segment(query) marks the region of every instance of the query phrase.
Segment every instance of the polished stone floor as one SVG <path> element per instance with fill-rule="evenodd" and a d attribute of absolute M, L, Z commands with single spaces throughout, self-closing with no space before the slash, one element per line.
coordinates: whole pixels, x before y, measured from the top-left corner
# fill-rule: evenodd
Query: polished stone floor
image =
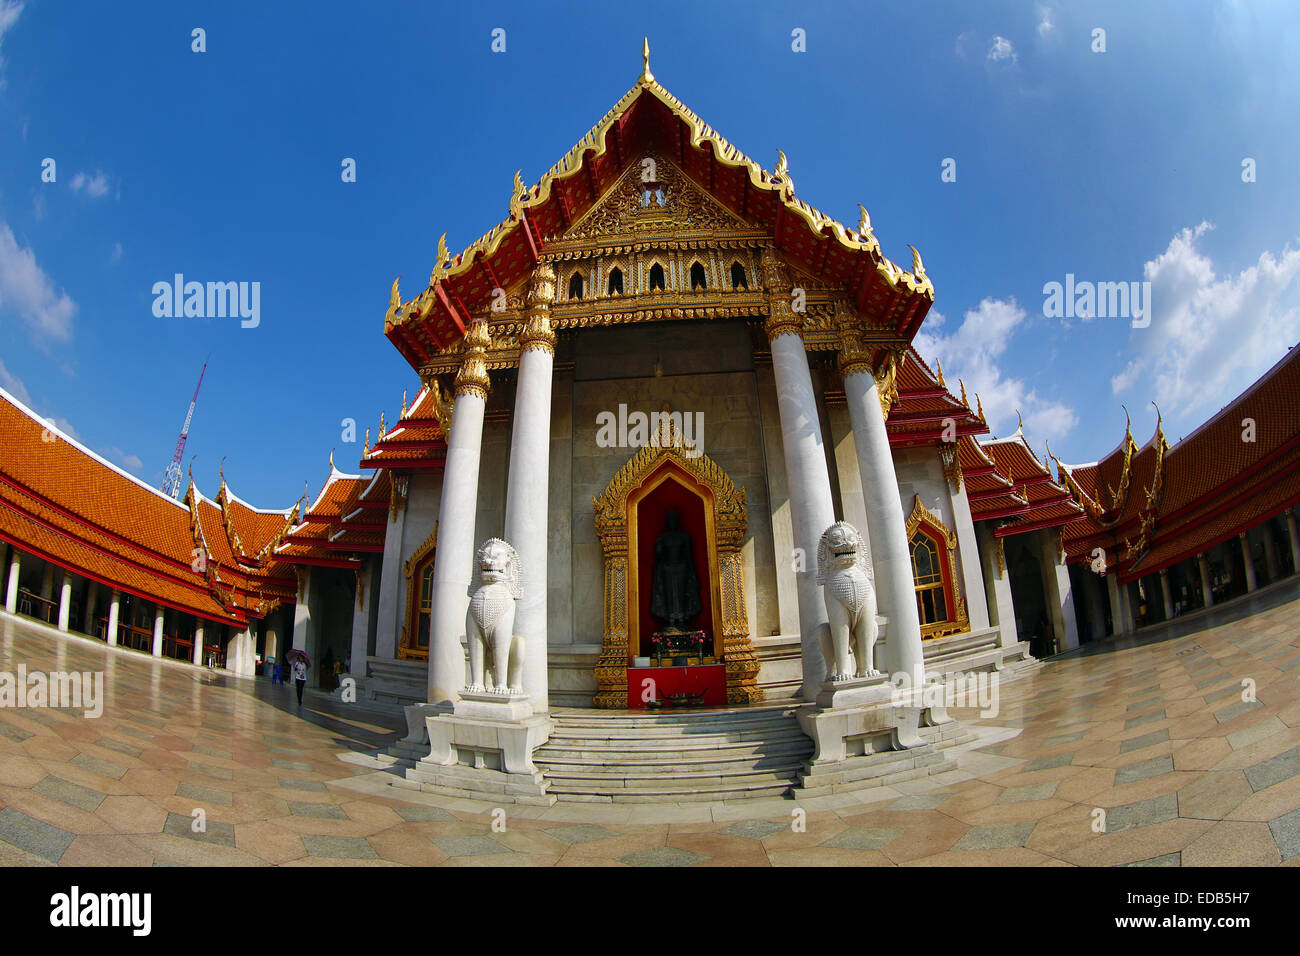
<path fill-rule="evenodd" d="M 1176 633 L 1165 640 L 1091 646 L 1088 652 L 1049 662 L 1002 686 L 1000 713 L 982 719 L 972 709 L 953 712 L 981 733 L 951 773 L 880 790 L 803 802 L 773 800 L 665 806 L 559 804 L 548 809 L 509 806 L 494 828 L 492 806 L 397 789 L 385 748 L 394 738 L 394 719 L 310 693 L 300 711 L 289 688 L 232 678 L 56 635 L 44 626 L 0 618 L 0 670 L 104 671 L 106 704 L 98 719 L 68 710 L 0 707 L 0 865 L 672 865 L 1300 865 L 1300 602 L 1290 602 L 1196 633 Z M 195 832 L 196 809 L 206 818 L 202 832 Z"/>

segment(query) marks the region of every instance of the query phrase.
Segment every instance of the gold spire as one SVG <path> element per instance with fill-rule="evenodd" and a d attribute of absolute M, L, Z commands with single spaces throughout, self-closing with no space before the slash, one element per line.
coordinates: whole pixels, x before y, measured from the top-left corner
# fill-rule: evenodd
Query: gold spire
<path fill-rule="evenodd" d="M 329 463 L 331 468 L 331 472 L 335 470 L 334 457 L 334 449 L 331 449 L 329 457 Z"/>
<path fill-rule="evenodd" d="M 978 393 L 976 394 L 977 402 L 977 414 L 983 424 L 987 424 L 982 407 L 982 402 Z"/>
<path fill-rule="evenodd" d="M 653 82 L 655 78 L 650 69 L 649 62 L 649 52 L 648 37 L 643 37 L 643 48 L 642 52 L 643 58 L 643 70 L 639 78 L 638 82 L 643 85 L 647 85 Z"/>
<path fill-rule="evenodd" d="M 942 361 L 936 360 L 937 378 L 939 383 L 942 387 L 946 387 L 946 383 L 944 377 L 941 362 Z"/>
<path fill-rule="evenodd" d="M 405 388 L 403 392 L 403 397 L 400 416 L 398 417 L 405 417 L 407 410 L 407 391 Z"/>
<path fill-rule="evenodd" d="M 385 416 L 384 412 L 381 409 L 381 417 L 379 426 L 378 439 L 379 443 L 383 441 L 386 433 Z"/>
<path fill-rule="evenodd" d="M 363 453 L 363 457 L 368 457 L 370 450 L 370 428 L 367 426 L 365 433 L 365 440 Z"/>
<path fill-rule="evenodd" d="M 966 392 L 963 380 L 959 378 L 959 383 L 961 391 L 961 402 L 964 407 L 969 408 Z"/>

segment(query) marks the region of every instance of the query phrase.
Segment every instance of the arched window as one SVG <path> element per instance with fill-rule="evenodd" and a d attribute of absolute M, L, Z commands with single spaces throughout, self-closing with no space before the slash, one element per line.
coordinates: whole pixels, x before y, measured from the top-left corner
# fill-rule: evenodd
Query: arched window
<path fill-rule="evenodd" d="M 397 650 L 397 657 L 406 660 L 427 660 L 429 653 L 432 612 L 433 575 L 435 563 L 437 526 L 426 540 L 402 566 L 406 589 L 406 614 Z"/>
<path fill-rule="evenodd" d="M 690 267 L 690 282 L 692 291 L 699 289 L 706 289 L 707 285 L 706 274 L 703 265 L 697 261 Z"/>
<path fill-rule="evenodd" d="M 584 291 L 584 283 L 581 273 L 575 271 L 571 276 L 568 287 L 568 298 L 571 300 L 582 300 Z"/>
<path fill-rule="evenodd" d="M 733 290 L 740 289 L 748 289 L 746 274 L 743 266 L 738 261 L 731 266 L 730 273 L 731 283 Z"/>
<path fill-rule="evenodd" d="M 919 530 L 910 540 L 911 556 L 919 615 L 922 626 L 942 623 L 948 619 L 948 614 L 939 551 L 933 539 Z"/>
<path fill-rule="evenodd" d="M 914 497 L 913 509 L 906 522 L 906 526 L 922 639 L 929 639 L 969 631 L 969 619 L 964 599 L 960 594 L 957 581 L 956 536 L 948 529 L 939 516 L 925 507 L 918 495 Z"/>
<path fill-rule="evenodd" d="M 620 269 L 616 267 L 611 270 L 608 277 L 607 290 L 607 295 L 622 295 L 624 291 L 623 280 L 623 275 Z"/>
<path fill-rule="evenodd" d="M 649 274 L 649 287 L 650 291 L 665 290 L 666 286 L 665 275 L 663 267 L 656 262 L 651 268 Z"/>

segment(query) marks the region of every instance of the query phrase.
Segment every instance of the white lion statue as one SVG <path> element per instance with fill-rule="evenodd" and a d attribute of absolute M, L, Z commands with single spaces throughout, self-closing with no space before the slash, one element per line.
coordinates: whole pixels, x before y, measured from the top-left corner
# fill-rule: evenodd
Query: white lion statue
<path fill-rule="evenodd" d="M 818 549 L 817 583 L 823 587 L 830 626 L 822 633 L 821 645 L 831 681 L 878 676 L 880 672 L 874 666 L 874 648 L 878 636 L 877 605 L 868 549 L 860 533 L 849 523 L 841 521 L 830 526 L 821 537 Z M 856 674 L 852 671 L 850 663 L 851 649 L 856 657 Z"/>
<path fill-rule="evenodd" d="M 513 632 L 516 603 L 522 592 L 522 568 L 517 552 L 508 542 L 491 537 L 481 545 L 475 556 L 473 579 L 469 589 L 470 601 L 466 624 L 470 663 L 470 684 L 466 689 L 471 692 L 486 692 L 505 695 L 522 693 L 521 673 L 524 654 L 524 640 Z"/>

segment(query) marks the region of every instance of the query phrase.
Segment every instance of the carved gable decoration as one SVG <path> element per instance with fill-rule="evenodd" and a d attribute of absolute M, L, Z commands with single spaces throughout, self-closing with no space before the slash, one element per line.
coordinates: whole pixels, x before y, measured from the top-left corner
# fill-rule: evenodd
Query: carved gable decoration
<path fill-rule="evenodd" d="M 753 228 L 709 196 L 671 163 L 651 153 L 648 163 L 641 161 L 631 164 L 614 187 L 563 236 L 565 240 L 586 239 L 618 235 L 632 235 L 670 230 L 675 232 L 746 231 Z"/>

